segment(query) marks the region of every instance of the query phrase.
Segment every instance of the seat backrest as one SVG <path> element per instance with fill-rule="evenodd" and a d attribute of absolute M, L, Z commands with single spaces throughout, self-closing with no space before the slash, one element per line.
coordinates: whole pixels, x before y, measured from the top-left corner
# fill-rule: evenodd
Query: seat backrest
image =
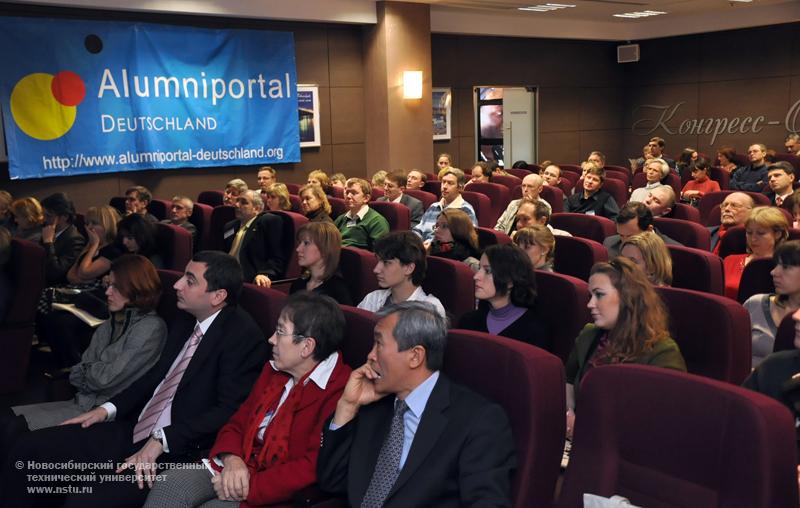
<path fill-rule="evenodd" d="M 706 250 L 674 245 L 667 245 L 672 259 L 672 267 L 673 277 L 672 286 L 677 288 L 690 289 L 720 295 L 724 295 L 724 271 L 722 258 Z"/>
<path fill-rule="evenodd" d="M 489 246 L 497 244 L 507 244 L 511 243 L 511 239 L 508 235 L 501 231 L 496 230 L 492 228 L 477 227 L 476 229 L 478 237 L 479 246 L 481 250 L 485 250 Z"/>
<path fill-rule="evenodd" d="M 800 171 L 800 157 L 794 154 L 790 153 L 775 153 L 775 161 L 785 161 L 790 163 L 794 168 L 795 172 Z"/>
<path fill-rule="evenodd" d="M 16 238 L 11 238 L 10 259 L 4 268 L 14 289 L 13 296 L 8 307 L 5 320 L 1 323 L 5 326 L 15 325 L 24 326 L 32 326 L 36 314 L 37 304 L 45 284 L 45 275 L 44 266 L 46 254 L 44 249 L 36 243 Z"/>
<path fill-rule="evenodd" d="M 723 259 L 729 255 L 734 254 L 742 254 L 746 253 L 746 232 L 744 226 L 735 226 L 728 229 L 728 230 L 724 237 L 720 241 L 720 245 L 719 254 Z"/>
<path fill-rule="evenodd" d="M 463 262 L 435 256 L 429 256 L 427 260 L 428 264 L 425 280 L 422 285 L 424 291 L 435 296 L 439 299 L 451 318 L 451 323 L 458 323 L 464 314 L 475 309 L 475 296 L 473 274 L 472 270 Z"/>
<path fill-rule="evenodd" d="M 401 231 L 410 230 L 410 210 L 405 204 L 382 201 L 370 201 L 369 206 L 374 209 L 386 219 L 389 224 L 390 231 Z"/>
<path fill-rule="evenodd" d="M 168 200 L 153 198 L 148 205 L 148 212 L 158 219 L 160 221 L 169 218 L 169 213 L 171 209 L 172 205 L 172 201 Z"/>
<path fill-rule="evenodd" d="M 435 194 L 428 192 L 420 190 L 414 189 L 406 189 L 404 193 L 421 201 L 425 210 L 432 204 L 438 200 Z"/>
<path fill-rule="evenodd" d="M 670 218 L 691 221 L 702 225 L 700 213 L 698 209 L 690 205 L 682 203 L 675 203 L 672 208 L 672 210 L 668 216 L 665 217 Z"/>
<path fill-rule="evenodd" d="M 369 292 L 379 289 L 376 277 L 373 271 L 377 263 L 377 257 L 372 252 L 354 247 L 342 247 L 340 258 L 339 269 L 345 281 L 347 281 L 350 293 L 355 303 L 360 302 Z"/>
<path fill-rule="evenodd" d="M 567 179 L 573 188 L 576 185 L 581 176 L 581 172 L 563 171 L 561 173 L 561 180 Z"/>
<path fill-rule="evenodd" d="M 195 251 L 207 250 L 212 248 L 211 227 L 213 207 L 202 203 L 194 203 L 192 214 L 188 220 L 194 225 L 197 230 L 197 243 L 195 246 Z"/>
<path fill-rule="evenodd" d="M 281 217 L 283 224 L 283 233 L 282 244 L 284 248 L 284 259 L 288 260 L 283 278 L 290 279 L 300 277 L 301 271 L 297 258 L 296 245 L 296 232 L 309 221 L 304 215 L 293 212 L 285 211 L 272 211 L 268 212 Z"/>
<path fill-rule="evenodd" d="M 557 185 L 561 189 L 565 196 L 571 195 L 573 193 L 573 189 L 577 181 L 573 182 L 573 181 L 567 178 L 562 177 Z"/>
<path fill-rule="evenodd" d="M 374 186 L 372 186 L 371 191 L 371 200 L 376 200 L 379 198 L 384 196 L 384 189 L 380 187 Z"/>
<path fill-rule="evenodd" d="M 508 188 L 509 190 L 522 183 L 522 178 L 514 175 L 500 175 L 492 177 L 492 183 L 500 184 Z M 528 174 L 532 174 L 529 171 Z"/>
<path fill-rule="evenodd" d="M 710 169 L 709 176 L 711 179 L 718 182 L 721 190 L 728 190 L 730 181 L 730 174 L 726 171 L 717 166 L 712 166 Z"/>
<path fill-rule="evenodd" d="M 551 206 L 553 213 L 560 213 L 564 211 L 564 192 L 559 187 L 547 186 L 542 186 L 540 194 L 541 198 L 548 202 Z"/>
<path fill-rule="evenodd" d="M 720 205 L 728 195 L 734 192 L 742 192 L 734 190 L 722 190 L 717 192 L 712 192 L 705 194 L 699 203 L 698 207 L 703 224 L 710 226 L 719 224 L 720 219 L 718 207 L 714 212 L 715 206 Z M 756 206 L 770 206 L 770 201 L 768 197 L 762 193 L 750 192 L 744 192 L 753 198 Z"/>
<path fill-rule="evenodd" d="M 777 352 L 782 351 L 796 349 L 794 342 L 796 334 L 796 324 L 791 313 L 790 313 L 784 317 L 778 327 L 774 343 L 773 352 Z"/>
<path fill-rule="evenodd" d="M 301 205 L 302 201 L 300 197 L 298 195 L 290 194 L 289 197 L 291 205 L 291 211 L 298 213 L 302 213 L 302 207 Z"/>
<path fill-rule="evenodd" d="M 616 234 L 616 226 L 614 222 L 607 218 L 599 216 L 565 212 L 563 213 L 554 213 L 551 217 L 550 224 L 555 228 L 565 230 L 576 236 L 593 240 L 602 244 L 606 237 Z"/>
<path fill-rule="evenodd" d="M 208 190 L 202 191 L 198 194 L 197 202 L 208 205 L 212 207 L 222 206 L 224 203 L 224 192 L 217 190 Z"/>
<path fill-rule="evenodd" d="M 582 383 L 572 451 L 557 508 L 583 507 L 583 494 L 587 492 L 607 497 L 618 495 L 628 498 L 633 505 L 664 508 L 711 506 L 746 506 L 752 508 L 788 508 L 797 504 L 798 492 L 794 425 L 790 412 L 778 402 L 758 393 L 725 383 L 676 371 L 643 365 L 615 365 L 593 368 Z"/>
<path fill-rule="evenodd" d="M 126 213 L 125 199 L 126 200 L 125 196 L 115 196 L 110 198 L 109 203 L 110 206 L 116 209 L 121 216 L 124 216 Z"/>
<path fill-rule="evenodd" d="M 424 185 L 422 189 L 423 191 L 431 193 L 435 195 L 437 200 L 441 199 L 441 181 L 428 179 Z"/>
<path fill-rule="evenodd" d="M 504 170 L 508 173 L 520 179 L 521 180 L 522 179 L 529 174 L 532 174 L 532 171 L 526 169 L 512 168 L 511 168 Z"/>
<path fill-rule="evenodd" d="M 346 320 L 346 333 L 341 349 L 343 357 L 343 361 L 354 370 L 362 366 L 366 361 L 369 353 L 373 346 L 374 340 L 374 329 L 378 319 L 376 315 L 369 311 L 350 306 L 340 305 Z"/>
<path fill-rule="evenodd" d="M 692 290 L 666 287 L 658 287 L 657 291 L 667 307 L 670 318 L 671 335 L 680 347 L 689 372 L 740 385 L 750 372 L 752 345 L 749 314 L 740 303 L 726 297 Z"/>
<path fill-rule="evenodd" d="M 168 327 L 173 323 L 177 314 L 184 311 L 177 309 L 177 296 L 174 287 L 175 283 L 183 276 L 183 270 L 179 271 L 159 269 L 157 271 L 161 282 L 162 290 L 161 296 L 156 310 L 158 315 L 166 322 Z"/>
<path fill-rule="evenodd" d="M 468 387 L 501 406 L 508 417 L 517 452 L 517 466 L 512 481 L 512 502 L 514 507 L 550 506 L 559 472 L 559 463 L 562 453 L 565 428 L 564 368 L 558 358 L 534 346 L 507 338 L 469 330 L 451 330 L 448 335 L 443 372 L 453 380 Z M 527 402 L 520 405 L 520 399 Z"/>
<path fill-rule="evenodd" d="M 665 218 L 659 217 L 654 219 L 654 225 L 657 230 L 685 246 L 705 250 L 710 250 L 710 233 L 708 229 L 698 223 L 677 219 Z"/>
<path fill-rule="evenodd" d="M 464 200 L 471 204 L 474 210 L 478 220 L 478 226 L 485 227 L 493 227 L 496 223 L 497 219 L 494 215 L 495 211 L 492 206 L 491 200 L 485 194 L 469 191 L 464 191 L 461 193 Z"/>
<path fill-rule="evenodd" d="M 554 262 L 554 269 L 556 272 L 578 278 L 587 282 L 592 267 L 595 263 L 608 260 L 608 253 L 606 248 L 602 244 L 592 240 L 576 236 L 571 237 L 559 235 L 555 235 L 556 242 Z"/>
<path fill-rule="evenodd" d="M 288 298 L 286 294 L 280 291 L 273 289 L 259 286 L 249 283 L 244 283 L 239 302 L 242 308 L 249 313 L 256 322 L 264 335 L 264 340 L 268 340 L 274 333 L 280 313 L 284 306 Z"/>
<path fill-rule="evenodd" d="M 602 188 L 611 194 L 620 208 L 627 202 L 629 197 L 628 186 L 623 181 L 609 178 L 606 178 L 603 183 Z M 583 189 L 583 179 L 581 178 L 575 185 L 576 193 L 578 189 Z"/>
<path fill-rule="evenodd" d="M 612 170 L 607 167 L 605 169 L 605 174 L 606 178 L 611 178 L 619 180 L 624 182 L 628 187 L 630 184 L 630 172 L 626 171 Z"/>
<path fill-rule="evenodd" d="M 344 198 L 344 188 L 335 186 L 334 185 L 331 189 L 330 196 L 336 197 L 339 198 Z"/>
<path fill-rule="evenodd" d="M 775 268 L 775 264 L 772 258 L 761 258 L 751 260 L 744 268 L 741 278 L 737 295 L 737 299 L 740 303 L 744 303 L 748 298 L 756 294 L 767 293 L 775 293 L 775 288 L 771 272 Z"/>
<path fill-rule="evenodd" d="M 582 173 L 582 169 L 580 165 L 570 164 L 555 164 L 562 169 L 562 173 L 567 171 L 581 175 Z"/>
<path fill-rule="evenodd" d="M 473 183 L 466 187 L 466 192 L 473 192 L 483 194 L 489 199 L 490 207 L 490 215 L 489 219 L 491 223 L 490 228 L 494 225 L 507 206 L 510 200 L 510 190 L 508 187 L 494 183 Z M 478 216 L 480 221 L 480 213 Z"/>
<path fill-rule="evenodd" d="M 164 268 L 179 271 L 183 271 L 192 257 L 193 249 L 193 242 L 191 233 L 182 227 L 164 223 L 156 223 L 156 242 L 159 253 L 163 256 Z"/>
<path fill-rule="evenodd" d="M 551 334 L 551 352 L 560 358 L 565 363 L 575 343 L 575 339 L 585 324 L 590 322 L 591 317 L 587 306 L 590 296 L 587 282 L 578 278 L 560 273 L 537 270 L 536 275 L 538 297 L 536 305 L 537 310 L 542 319 L 548 323 Z"/>
<path fill-rule="evenodd" d="M 300 187 L 301 189 L 302 185 L 293 183 L 285 183 L 288 193 L 294 195 L 299 195 Z"/>
<path fill-rule="evenodd" d="M 328 196 L 327 198 L 331 206 L 332 211 L 331 214 L 331 218 L 335 220 L 339 216 L 347 212 L 347 207 L 343 198 Z"/>
<path fill-rule="evenodd" d="M 221 205 L 219 206 L 215 206 L 212 212 L 210 234 L 209 248 L 213 250 L 224 250 L 225 241 L 224 240 L 224 228 L 227 223 L 235 219 L 235 207 L 228 205 Z"/>

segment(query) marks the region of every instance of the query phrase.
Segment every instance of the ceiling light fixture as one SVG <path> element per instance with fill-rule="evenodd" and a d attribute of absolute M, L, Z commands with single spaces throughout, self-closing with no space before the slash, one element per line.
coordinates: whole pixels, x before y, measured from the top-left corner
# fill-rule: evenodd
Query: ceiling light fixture
<path fill-rule="evenodd" d="M 523 11 L 542 12 L 546 12 L 569 8 L 573 8 L 577 5 L 570 4 L 548 3 L 547 4 L 535 5 L 537 6 L 521 7 L 517 9 Z"/>
<path fill-rule="evenodd" d="M 667 12 L 661 11 L 656 11 L 649 10 L 645 11 L 633 12 L 628 13 L 616 14 L 612 15 L 615 17 L 630 19 L 636 19 L 640 18 L 660 15 L 667 14 Z"/>

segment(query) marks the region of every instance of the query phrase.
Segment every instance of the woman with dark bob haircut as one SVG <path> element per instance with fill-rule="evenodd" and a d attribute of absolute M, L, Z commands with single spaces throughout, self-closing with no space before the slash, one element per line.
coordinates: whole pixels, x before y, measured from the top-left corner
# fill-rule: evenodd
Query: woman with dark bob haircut
<path fill-rule="evenodd" d="M 110 317 L 96 329 L 89 345 L 78 364 L 72 366 L 69 372 L 69 380 L 77 392 L 72 400 L 13 407 L 13 413 L 24 418 L 29 429 L 34 430 L 57 425 L 102 404 L 132 384 L 156 363 L 165 344 L 167 329 L 165 322 L 155 312 L 162 290 L 160 279 L 153 264 L 145 257 L 138 255 L 123 255 L 112 262 L 111 270 L 106 279 L 106 296 Z"/>
<path fill-rule="evenodd" d="M 478 309 L 462 316 L 459 327 L 467 329 L 485 332 L 515 339 L 547 349 L 550 342 L 549 332 L 545 323 L 537 313 L 535 307 L 537 289 L 534 269 L 529 257 L 520 247 L 512 244 L 494 245 L 487 248 L 481 257 L 478 272 L 474 275 L 475 287 L 475 297 L 480 301 Z"/>
<path fill-rule="evenodd" d="M 156 232 L 156 226 L 141 215 L 137 214 L 132 214 L 124 217 L 120 220 L 117 226 L 119 244 L 122 246 L 127 253 L 142 255 L 148 258 L 154 265 L 157 269 L 164 268 L 164 263 L 157 249 Z"/>

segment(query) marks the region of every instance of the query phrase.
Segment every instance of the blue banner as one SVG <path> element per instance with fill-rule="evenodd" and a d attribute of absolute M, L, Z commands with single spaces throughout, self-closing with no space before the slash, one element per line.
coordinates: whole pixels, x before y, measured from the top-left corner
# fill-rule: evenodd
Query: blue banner
<path fill-rule="evenodd" d="M 0 18 L 0 52 L 5 59 L 0 79 L 0 97 L 12 179 L 156 169 L 296 162 L 300 161 L 297 88 L 293 37 L 292 33 L 248 30 L 216 30 L 153 24 L 21 18 Z"/>

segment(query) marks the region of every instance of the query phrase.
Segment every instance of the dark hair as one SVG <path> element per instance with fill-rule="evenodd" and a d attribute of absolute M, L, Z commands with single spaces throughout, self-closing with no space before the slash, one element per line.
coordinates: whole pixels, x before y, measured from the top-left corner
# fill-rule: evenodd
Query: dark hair
<path fill-rule="evenodd" d="M 788 175 L 794 175 L 795 170 L 792 164 L 786 161 L 777 161 L 769 166 L 766 171 L 780 170 L 784 171 Z"/>
<path fill-rule="evenodd" d="M 719 154 L 726 157 L 729 161 L 735 163 L 736 153 L 735 149 L 731 147 L 725 146 L 726 147 L 721 147 L 718 151 Z"/>
<path fill-rule="evenodd" d="M 296 334 L 315 338 L 316 346 L 313 353 L 313 358 L 318 361 L 324 360 L 331 354 L 338 349 L 343 340 L 346 326 L 345 317 L 337 302 L 330 297 L 309 291 L 300 291 L 291 295 L 281 312 L 283 317 L 292 321 Z M 294 343 L 299 342 L 299 338 L 295 336 Z"/>
<path fill-rule="evenodd" d="M 532 201 L 534 208 L 534 220 L 539 221 L 542 217 L 546 217 L 545 225 L 549 223 L 552 214 L 552 210 L 550 206 L 546 203 L 541 200 Z M 522 204 L 531 202 L 530 200 L 523 200 Z"/>
<path fill-rule="evenodd" d="M 238 261 L 232 256 L 226 253 L 219 251 L 210 251 L 208 250 L 195 253 L 192 259 L 193 262 L 206 264 L 206 270 L 203 276 L 207 284 L 207 292 L 224 289 L 228 293 L 225 302 L 232 305 L 237 303 L 239 297 L 243 286 L 243 274 L 242 269 Z"/>
<path fill-rule="evenodd" d="M 775 247 L 773 256 L 773 260 L 776 265 L 779 264 L 790 266 L 800 266 L 800 240 L 792 240 L 783 242 Z"/>
<path fill-rule="evenodd" d="M 512 244 L 496 245 L 489 246 L 484 252 L 491 267 L 492 277 L 497 294 L 502 296 L 509 293 L 511 303 L 516 306 L 530 308 L 534 306 L 537 295 L 537 288 L 535 274 L 531 261 L 526 252 L 516 245 Z"/>
<path fill-rule="evenodd" d="M 143 216 L 138 214 L 132 214 L 124 217 L 118 222 L 117 229 L 117 233 L 118 243 L 122 243 L 123 237 L 128 236 L 134 238 L 139 247 L 139 251 L 135 253 L 148 257 L 156 253 L 157 249 L 156 234 L 156 226 Z"/>
<path fill-rule="evenodd" d="M 637 218 L 637 226 L 642 231 L 646 231 L 653 223 L 653 216 L 651 211 L 644 203 L 633 201 L 625 204 L 620 210 L 616 218 L 616 224 L 623 224 Z"/>
<path fill-rule="evenodd" d="M 68 222 L 72 223 L 76 216 L 75 208 L 73 203 L 66 194 L 62 192 L 58 192 L 48 196 L 41 201 L 41 204 L 43 208 L 55 215 L 67 217 Z"/>
<path fill-rule="evenodd" d="M 134 254 L 125 254 L 112 261 L 110 272 L 114 273 L 114 285 L 118 292 L 129 300 L 127 307 L 137 308 L 145 313 L 153 310 L 157 307 L 162 291 L 161 282 L 155 267 L 146 257 Z"/>
<path fill-rule="evenodd" d="M 151 192 L 147 188 L 143 186 L 133 186 L 126 189 L 125 194 L 127 197 L 131 192 L 136 192 L 138 200 L 150 203 L 152 196 Z"/>
<path fill-rule="evenodd" d="M 422 301 L 408 301 L 382 308 L 375 314 L 379 319 L 394 314 L 399 314 L 398 319 L 392 332 L 398 347 L 398 351 L 405 351 L 417 345 L 422 346 L 426 353 L 426 366 L 428 370 L 433 371 L 442 369 L 447 340 L 447 320 L 441 316 L 432 304 Z"/>
<path fill-rule="evenodd" d="M 695 169 L 702 170 L 707 172 L 711 169 L 711 165 L 708 160 L 708 159 L 701 157 L 700 157 L 694 162 L 693 169 Z"/>
<path fill-rule="evenodd" d="M 392 171 L 387 173 L 385 177 L 385 181 L 390 181 L 402 188 L 406 187 L 407 181 L 407 175 L 402 171 L 396 170 L 398 171 Z"/>
<path fill-rule="evenodd" d="M 401 264 L 406 265 L 414 263 L 415 268 L 411 276 L 411 282 L 416 286 L 420 286 L 425 278 L 427 266 L 427 258 L 425 248 L 421 239 L 415 234 L 409 231 L 398 231 L 389 233 L 376 240 L 374 247 L 374 251 L 377 257 L 382 260 L 398 259 Z"/>
<path fill-rule="evenodd" d="M 528 164 L 527 162 L 523 160 L 519 160 L 519 161 L 514 162 L 512 166 L 513 169 L 528 169 Z"/>

